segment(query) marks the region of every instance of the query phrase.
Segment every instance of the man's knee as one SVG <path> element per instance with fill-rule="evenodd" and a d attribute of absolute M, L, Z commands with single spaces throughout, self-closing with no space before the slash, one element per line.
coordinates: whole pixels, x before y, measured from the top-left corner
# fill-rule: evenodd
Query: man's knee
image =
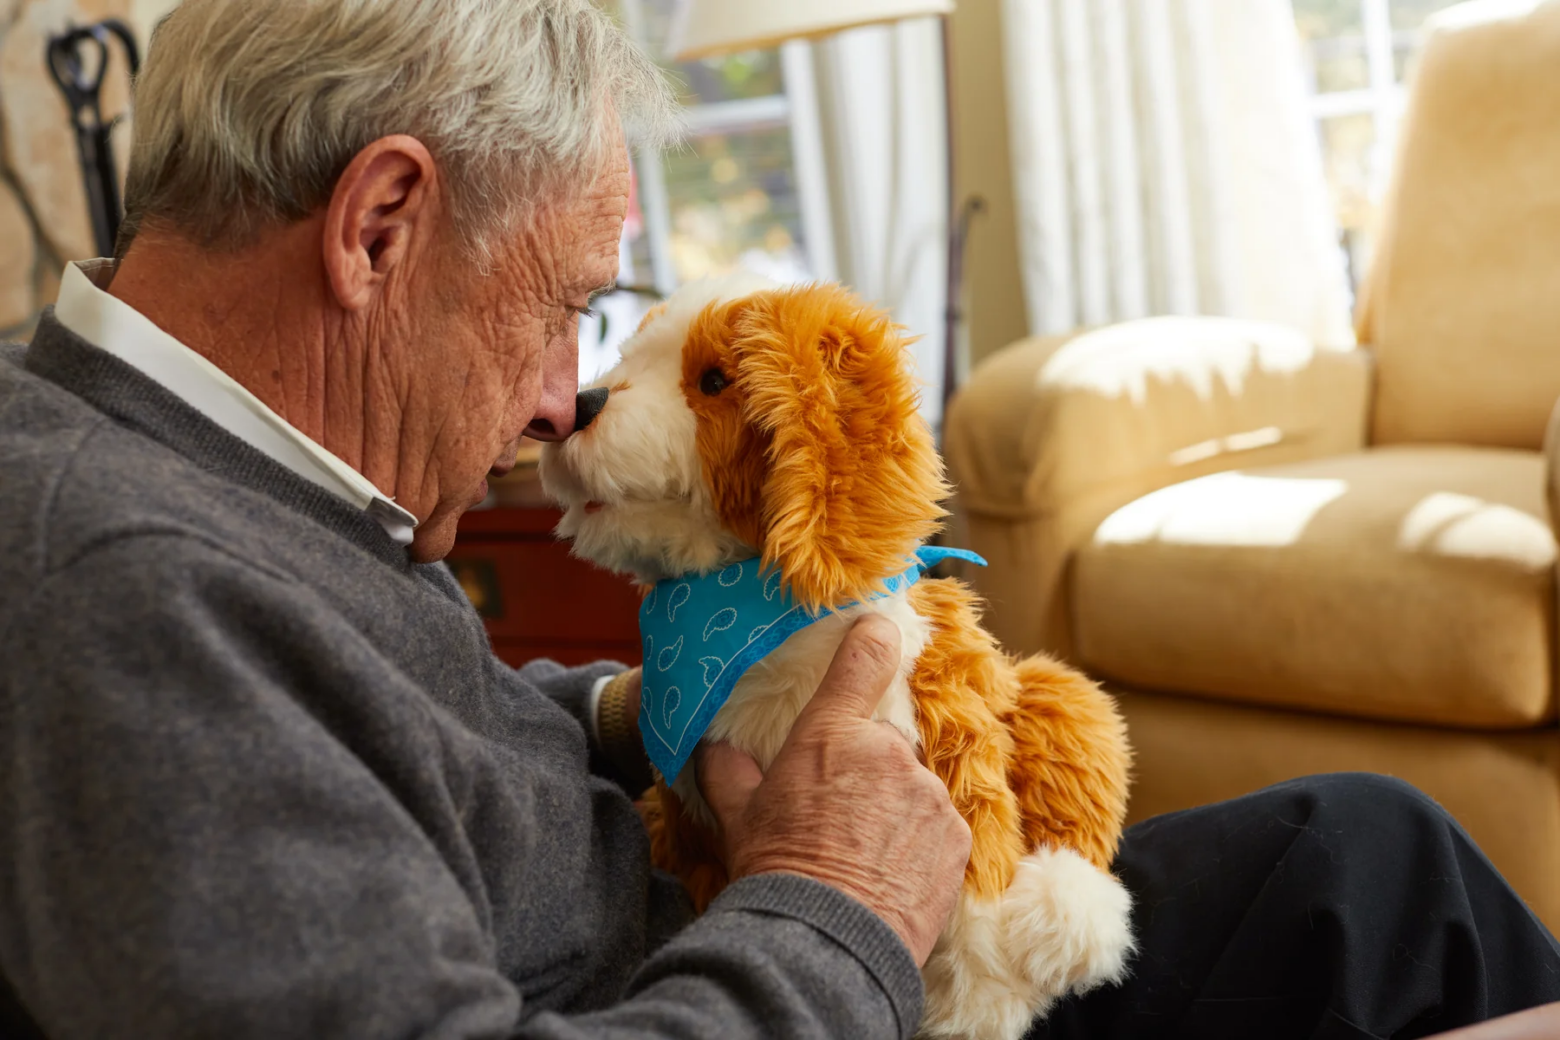
<path fill-rule="evenodd" d="M 1436 801 L 1412 784 L 1393 776 L 1364 772 L 1338 772 L 1298 778 L 1278 786 L 1293 789 L 1313 796 L 1329 806 L 1370 808 L 1386 813 L 1410 816 L 1427 816 L 1445 820 L 1451 818 Z"/>
<path fill-rule="evenodd" d="M 1267 790 L 1285 792 L 1292 800 L 1304 806 L 1310 822 L 1342 831 L 1378 830 L 1384 838 L 1387 834 L 1462 832 L 1453 817 L 1431 797 L 1408 782 L 1392 776 L 1361 772 L 1345 772 L 1301 777 Z"/>
<path fill-rule="evenodd" d="M 1449 814 L 1430 797 L 1404 781 L 1384 775 L 1354 772 L 1312 775 L 1275 784 L 1227 802 L 1205 805 L 1145 821 L 1129 830 L 1117 867 L 1130 872 L 1137 868 L 1137 859 L 1173 836 L 1178 845 L 1194 842 L 1216 857 L 1225 857 L 1232 842 L 1238 844 L 1256 863 L 1312 853 L 1337 856 L 1340 840 L 1348 845 L 1354 857 L 1392 861 L 1431 846 L 1446 847 L 1465 844 L 1465 835 Z"/>

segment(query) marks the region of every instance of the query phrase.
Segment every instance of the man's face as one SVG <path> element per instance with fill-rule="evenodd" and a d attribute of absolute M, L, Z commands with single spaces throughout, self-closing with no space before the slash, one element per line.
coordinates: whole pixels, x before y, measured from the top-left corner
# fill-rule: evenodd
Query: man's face
<path fill-rule="evenodd" d="M 434 502 L 432 514 L 418 526 L 411 554 L 421 562 L 442 558 L 453 544 L 459 516 L 486 496 L 487 476 L 505 473 L 513 464 L 522 433 L 555 440 L 572 433 L 578 376 L 578 320 L 596 292 L 610 285 L 618 270 L 618 250 L 629 190 L 628 156 L 621 152 L 594 183 L 573 197 L 539 207 L 512 239 L 495 243 L 492 270 L 484 276 L 456 247 L 443 250 L 431 272 L 410 350 L 421 386 L 408 389 L 424 403 L 417 411 L 430 428 L 404 432 L 426 444 L 427 466 L 421 480 L 403 471 L 417 490 L 413 497 L 397 489 L 401 501 Z"/>

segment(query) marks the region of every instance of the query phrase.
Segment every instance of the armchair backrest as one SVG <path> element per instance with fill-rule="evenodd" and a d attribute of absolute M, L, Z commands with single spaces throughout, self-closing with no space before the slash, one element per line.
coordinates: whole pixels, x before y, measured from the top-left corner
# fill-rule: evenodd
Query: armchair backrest
<path fill-rule="evenodd" d="M 1550 412 L 1560 394 L 1560 2 L 1477 0 L 1450 9 L 1433 21 L 1412 86 L 1376 253 L 1356 319 L 1361 342 L 1374 346 L 1378 364 L 1372 431 L 1373 442 L 1448 442 L 1539 449 Z"/>

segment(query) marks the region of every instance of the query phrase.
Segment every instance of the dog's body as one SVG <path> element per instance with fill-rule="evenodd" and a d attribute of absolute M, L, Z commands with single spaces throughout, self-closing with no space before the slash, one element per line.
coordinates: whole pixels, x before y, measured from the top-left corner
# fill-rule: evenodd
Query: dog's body
<path fill-rule="evenodd" d="M 849 624 L 865 611 L 883 614 L 901 630 L 901 669 L 875 712 L 916 746 L 972 829 L 973 846 L 960 901 L 923 971 L 927 996 L 921 1036 L 1016 1039 L 1060 996 L 1121 977 L 1131 946 L 1128 894 L 1108 871 L 1124 819 L 1129 755 L 1123 726 L 1110 700 L 1088 680 L 1045 658 L 1010 661 L 980 626 L 975 598 L 958 581 L 930 579 L 875 597 L 873 591 L 935 527 L 943 483 L 929 435 L 914 409 L 914 392 L 894 326 L 831 286 L 749 294 L 750 285 L 729 285 L 681 293 L 624 348 L 624 362 L 599 382 L 614 390 L 597 424 L 544 455 L 543 482 L 568 509 L 560 528 L 582 555 L 648 582 L 689 572 L 710 572 L 757 553 L 779 570 L 799 603 L 835 611 L 796 633 L 744 675 L 710 726 L 707 738 L 729 742 L 767 767 L 820 682 Z M 653 859 L 682 877 L 701 910 L 727 882 L 691 769 L 683 770 L 652 816 Z"/>

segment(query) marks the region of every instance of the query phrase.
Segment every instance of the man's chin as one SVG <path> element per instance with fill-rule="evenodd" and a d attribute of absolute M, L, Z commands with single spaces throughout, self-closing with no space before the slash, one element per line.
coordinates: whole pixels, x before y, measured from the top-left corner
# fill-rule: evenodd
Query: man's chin
<path fill-rule="evenodd" d="M 419 524 L 415 530 L 408 551 L 411 560 L 416 563 L 433 563 L 442 560 L 453 548 L 460 518 L 466 509 L 438 509 L 425 521 Z"/>

